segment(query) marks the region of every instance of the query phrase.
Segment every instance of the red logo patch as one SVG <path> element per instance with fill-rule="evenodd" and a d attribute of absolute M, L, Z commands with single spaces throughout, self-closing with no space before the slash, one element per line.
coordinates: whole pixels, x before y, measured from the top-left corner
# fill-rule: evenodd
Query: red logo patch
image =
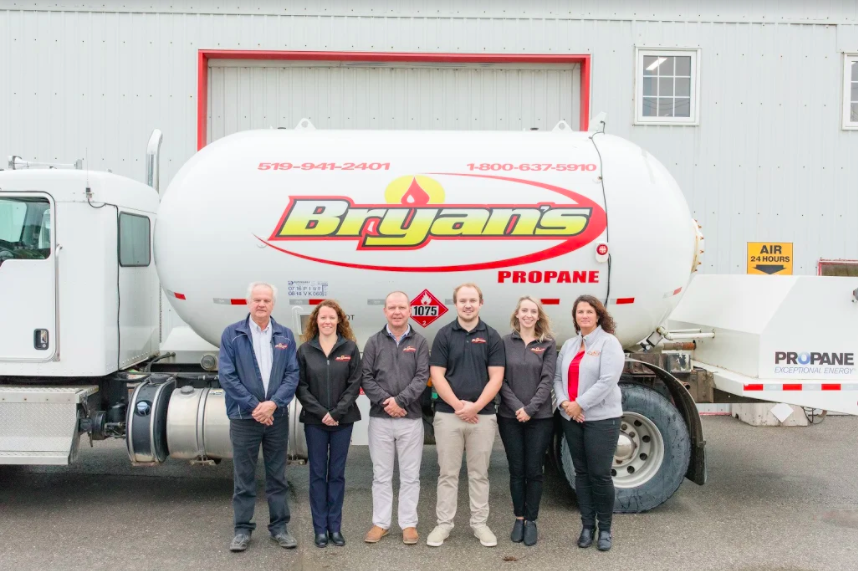
<path fill-rule="evenodd" d="M 472 343 L 483 344 L 487 343 L 486 339 L 480 338 L 481 337 L 477 337 L 471 340 Z"/>
<path fill-rule="evenodd" d="M 410 301 L 411 311 L 411 318 L 416 322 L 423 327 L 427 327 L 449 311 L 446 306 L 439 301 L 427 288 Z"/>
<path fill-rule="evenodd" d="M 346 355 L 342 355 L 338 357 L 334 360 L 337 361 L 346 362 L 351 360 L 351 356 Z"/>
<path fill-rule="evenodd" d="M 278 343 L 278 344 L 274 346 L 274 348 L 279 349 L 286 349 L 288 348 L 288 344 L 284 343 Z"/>
<path fill-rule="evenodd" d="M 408 346 L 408 347 L 403 348 L 403 352 L 416 352 L 416 348 L 412 346 Z"/>

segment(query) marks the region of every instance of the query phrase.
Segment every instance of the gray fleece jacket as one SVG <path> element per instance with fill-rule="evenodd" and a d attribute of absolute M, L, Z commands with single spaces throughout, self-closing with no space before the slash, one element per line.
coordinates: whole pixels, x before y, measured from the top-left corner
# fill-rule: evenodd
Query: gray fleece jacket
<path fill-rule="evenodd" d="M 429 345 L 423 336 L 411 329 L 398 345 L 384 327 L 381 331 L 369 338 L 364 348 L 362 364 L 362 389 L 371 402 L 370 416 L 391 418 L 384 410 L 383 402 L 393 396 L 397 404 L 407 410 L 406 418 L 416 419 L 422 418 L 421 397 L 426 388 L 429 375 Z"/>
<path fill-rule="evenodd" d="M 570 363 L 580 351 L 582 340 L 586 352 L 579 365 L 578 397 L 575 399 L 584 412 L 585 422 L 616 418 L 622 416 L 621 393 L 618 383 L 624 366 L 625 356 L 622 346 L 615 336 L 605 332 L 600 325 L 595 330 L 583 338 L 580 334 L 567 340 L 563 345 L 559 353 L 554 378 L 554 390 L 557 407 L 565 420 L 571 420 L 559 404 L 570 399 L 568 392 L 568 371 Z"/>

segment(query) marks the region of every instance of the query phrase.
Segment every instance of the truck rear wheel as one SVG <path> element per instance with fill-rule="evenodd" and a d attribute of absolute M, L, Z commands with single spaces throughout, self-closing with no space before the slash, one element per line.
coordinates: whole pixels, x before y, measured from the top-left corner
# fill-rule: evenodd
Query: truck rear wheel
<path fill-rule="evenodd" d="M 621 384 L 623 414 L 619 439 L 612 470 L 616 492 L 614 513 L 639 513 L 648 511 L 662 504 L 674 494 L 681 484 L 689 465 L 691 450 L 691 443 L 687 427 L 680 413 L 670 401 L 654 390 L 641 385 Z M 573 492 L 575 488 L 574 469 L 566 440 L 560 436 L 559 441 L 559 456 L 562 471 Z"/>

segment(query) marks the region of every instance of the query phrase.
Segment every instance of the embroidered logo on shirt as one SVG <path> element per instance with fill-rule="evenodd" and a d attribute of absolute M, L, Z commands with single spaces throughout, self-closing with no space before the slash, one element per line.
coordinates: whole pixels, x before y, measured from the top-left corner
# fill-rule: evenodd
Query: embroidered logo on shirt
<path fill-rule="evenodd" d="M 288 344 L 286 343 L 278 343 L 278 344 L 274 346 L 274 348 L 279 349 L 286 349 L 288 348 Z"/>
<path fill-rule="evenodd" d="M 594 356 L 599 356 L 601 353 L 601 351 L 597 350 L 594 350 L 586 352 L 587 355 Z"/>
<path fill-rule="evenodd" d="M 402 349 L 403 352 L 416 352 L 416 347 L 412 346 L 408 346 Z"/>
<path fill-rule="evenodd" d="M 486 339 L 485 339 L 478 337 L 474 337 L 471 342 L 474 343 L 480 343 L 484 344 L 487 343 Z"/>
<path fill-rule="evenodd" d="M 334 360 L 344 362 L 349 361 L 351 360 L 351 356 L 347 355 L 341 355 Z"/>
<path fill-rule="evenodd" d="M 534 347 L 530 349 L 532 350 L 531 351 L 535 353 L 541 353 L 545 351 L 547 349 L 543 347 Z"/>

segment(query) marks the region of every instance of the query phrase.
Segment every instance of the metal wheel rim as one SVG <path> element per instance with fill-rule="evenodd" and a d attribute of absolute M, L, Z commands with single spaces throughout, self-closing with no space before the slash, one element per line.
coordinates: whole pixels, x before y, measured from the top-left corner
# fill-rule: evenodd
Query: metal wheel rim
<path fill-rule="evenodd" d="M 663 464 L 665 447 L 663 437 L 657 426 L 649 418 L 634 412 L 624 412 L 621 421 L 621 427 L 617 451 L 612 466 L 612 474 L 615 487 L 620 488 L 633 488 L 642 486 L 656 475 Z"/>

